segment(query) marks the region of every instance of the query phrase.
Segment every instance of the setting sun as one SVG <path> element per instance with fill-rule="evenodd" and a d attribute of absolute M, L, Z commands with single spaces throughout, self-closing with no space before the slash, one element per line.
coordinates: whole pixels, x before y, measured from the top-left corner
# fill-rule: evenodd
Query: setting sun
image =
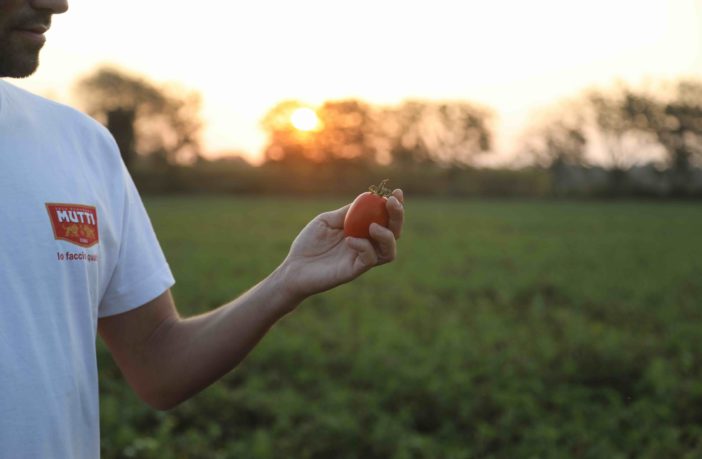
<path fill-rule="evenodd" d="M 301 107 L 296 109 L 292 112 L 290 120 L 293 126 L 297 129 L 301 131 L 311 131 L 316 129 L 319 125 L 319 119 L 315 111 L 309 108 L 305 107 Z"/>

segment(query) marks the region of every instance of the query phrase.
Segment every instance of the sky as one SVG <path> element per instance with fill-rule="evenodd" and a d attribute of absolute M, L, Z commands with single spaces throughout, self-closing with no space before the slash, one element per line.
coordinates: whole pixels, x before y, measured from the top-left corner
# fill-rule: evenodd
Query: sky
<path fill-rule="evenodd" d="M 69 104 L 74 102 L 70 92 L 75 81 L 104 63 L 113 63 L 160 83 L 173 83 L 202 94 L 202 116 L 206 124 L 202 140 L 211 157 L 239 151 L 255 162 L 266 141 L 259 120 L 281 100 L 294 99 L 315 106 L 326 100 L 357 98 L 372 104 L 391 105 L 410 99 L 471 101 L 491 107 L 497 114 L 498 151 L 510 151 L 519 133 L 535 112 L 592 87 L 610 87 L 617 81 L 638 85 L 650 80 L 702 76 L 702 0 L 594 0 L 579 3 L 559 0 L 505 1 L 416 0 L 412 2 L 389 0 L 357 0 L 353 2 L 261 0 L 250 2 L 147 0 L 69 0 L 70 11 L 54 19 L 37 73 L 28 79 L 14 80 L 15 84 Z"/>

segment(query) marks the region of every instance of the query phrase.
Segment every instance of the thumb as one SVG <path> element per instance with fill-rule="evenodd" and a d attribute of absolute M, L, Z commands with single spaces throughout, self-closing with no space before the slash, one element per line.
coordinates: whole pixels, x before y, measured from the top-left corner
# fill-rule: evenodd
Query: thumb
<path fill-rule="evenodd" d="M 351 204 L 348 204 L 338 209 L 320 214 L 319 218 L 326 223 L 329 227 L 334 228 L 342 228 L 346 214 Z"/>

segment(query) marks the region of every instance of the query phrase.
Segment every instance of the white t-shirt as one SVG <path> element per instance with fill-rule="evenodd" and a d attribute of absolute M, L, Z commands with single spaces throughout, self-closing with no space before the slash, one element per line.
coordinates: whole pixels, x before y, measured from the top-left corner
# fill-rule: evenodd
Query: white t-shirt
<path fill-rule="evenodd" d="M 106 129 L 88 117 L 70 108 L 31 94 L 0 80 L 0 457 L 18 459 L 94 459 L 100 456 L 96 331 L 98 318 L 121 313 L 144 304 L 164 292 L 174 281 L 134 185 L 124 166 L 115 142 Z"/>

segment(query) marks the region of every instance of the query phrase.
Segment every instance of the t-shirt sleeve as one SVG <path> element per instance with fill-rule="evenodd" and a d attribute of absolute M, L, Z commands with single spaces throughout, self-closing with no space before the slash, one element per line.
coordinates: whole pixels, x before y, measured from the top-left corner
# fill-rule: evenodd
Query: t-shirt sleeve
<path fill-rule="evenodd" d="M 157 297 L 171 287 L 175 282 L 141 199 L 131 178 L 123 166 L 122 170 L 125 188 L 125 198 L 122 216 L 122 228 L 119 239 L 120 243 L 115 267 L 99 306 L 98 317 L 104 317 L 125 312 L 143 305 Z"/>

